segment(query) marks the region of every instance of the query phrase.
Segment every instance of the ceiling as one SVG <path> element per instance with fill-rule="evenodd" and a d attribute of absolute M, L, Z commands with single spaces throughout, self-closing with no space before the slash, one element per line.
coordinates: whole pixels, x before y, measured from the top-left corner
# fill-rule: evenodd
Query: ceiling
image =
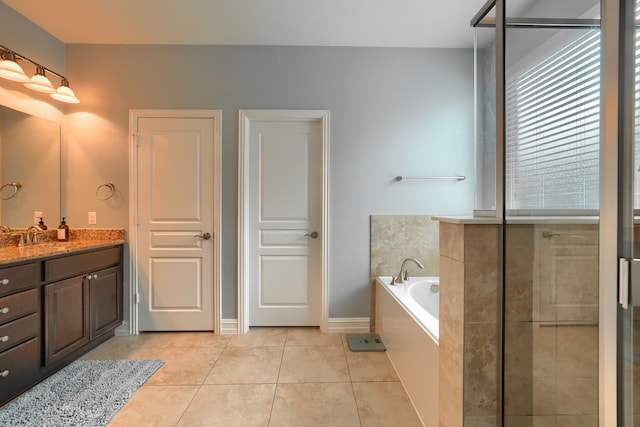
<path fill-rule="evenodd" d="M 54 0 L 1 0 L 6 4 L 66 44 L 191 44 L 262 45 L 349 46 L 463 48 L 473 46 L 473 32 L 469 25 L 470 20 L 484 4 L 486 0 Z"/>

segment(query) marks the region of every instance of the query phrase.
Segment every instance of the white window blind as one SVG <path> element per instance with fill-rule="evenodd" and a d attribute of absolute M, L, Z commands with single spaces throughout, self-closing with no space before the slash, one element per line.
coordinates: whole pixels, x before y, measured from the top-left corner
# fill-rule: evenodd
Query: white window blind
<path fill-rule="evenodd" d="M 506 123 L 506 208 L 512 211 L 523 210 L 568 210 L 599 209 L 599 145 L 600 123 L 600 33 L 597 29 L 583 33 L 579 38 L 567 42 L 535 65 L 507 82 Z"/>

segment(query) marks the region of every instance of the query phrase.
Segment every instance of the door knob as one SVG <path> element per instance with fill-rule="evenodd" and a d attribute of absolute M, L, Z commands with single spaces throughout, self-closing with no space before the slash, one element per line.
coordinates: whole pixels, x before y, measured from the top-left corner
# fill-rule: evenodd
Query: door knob
<path fill-rule="evenodd" d="M 303 236 L 306 237 L 310 237 L 314 239 L 318 237 L 318 233 L 317 231 L 313 231 L 310 233 L 308 233 Z"/>
<path fill-rule="evenodd" d="M 205 240 L 209 240 L 212 236 L 210 233 L 206 232 L 205 232 L 201 235 L 194 235 L 194 237 L 196 237 L 201 238 Z"/>

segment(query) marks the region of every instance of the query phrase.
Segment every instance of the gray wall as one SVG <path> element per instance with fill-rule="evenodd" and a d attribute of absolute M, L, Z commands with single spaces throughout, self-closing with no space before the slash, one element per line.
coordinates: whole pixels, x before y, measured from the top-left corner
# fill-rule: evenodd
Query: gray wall
<path fill-rule="evenodd" d="M 57 39 L 12 9 L 0 0 L 0 44 L 21 54 L 22 54 L 54 71 L 64 75 L 65 70 L 65 45 Z M 52 78 L 52 83 L 55 85 L 61 83 Z"/>
<path fill-rule="evenodd" d="M 66 73 L 81 103 L 68 107 L 64 129 L 65 157 L 66 214 L 72 227 L 86 227 L 87 211 L 97 211 L 98 227 L 128 227 L 128 109 L 222 109 L 223 179 L 222 257 L 223 318 L 236 318 L 237 218 L 237 118 L 239 108 L 307 108 L 331 110 L 330 219 L 330 317 L 366 317 L 369 313 L 369 214 L 469 214 L 473 207 L 473 73 L 472 50 L 237 46 L 145 46 L 67 45 L 65 50 L 56 40 L 0 3 L 0 35 L 7 45 L 56 69 L 66 61 Z M 393 182 L 396 175 L 445 175 L 463 174 L 470 178 L 462 182 Z M 95 187 L 104 182 L 114 182 L 118 191 L 107 203 L 96 201 Z M 0 82 L 2 103 L 12 103 L 13 82 Z M 39 55 L 52 54 L 51 64 Z"/>
<path fill-rule="evenodd" d="M 236 317 L 237 162 L 238 110 L 242 108 L 302 108 L 327 109 L 331 110 L 330 158 L 330 317 L 366 317 L 369 309 L 369 214 L 469 214 L 473 206 L 473 182 L 392 182 L 395 175 L 473 175 L 472 54 L 470 50 L 237 46 L 131 46 L 69 45 L 67 49 L 68 75 L 82 104 L 70 107 L 68 118 L 68 215 L 70 223 L 85 226 L 87 211 L 97 210 L 99 226 L 126 227 L 128 219 L 127 203 L 128 113 L 130 108 L 222 109 L 223 205 L 222 264 L 223 318 Z M 91 196 L 99 182 L 113 182 L 120 191 L 119 203 L 99 204 Z"/>

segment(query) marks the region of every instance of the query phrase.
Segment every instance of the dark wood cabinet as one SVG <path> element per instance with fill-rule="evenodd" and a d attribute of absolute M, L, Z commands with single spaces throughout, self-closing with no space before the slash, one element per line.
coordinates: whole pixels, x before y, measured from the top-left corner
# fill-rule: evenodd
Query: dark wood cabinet
<path fill-rule="evenodd" d="M 90 308 L 91 317 L 90 322 L 91 328 L 91 339 L 95 339 L 121 324 L 123 315 L 122 296 L 122 268 L 118 267 L 114 267 L 93 273 L 88 281 L 89 282 Z"/>
<path fill-rule="evenodd" d="M 45 355 L 45 364 L 48 365 L 62 358 L 88 343 L 90 339 L 89 326 L 89 288 L 87 282 L 81 275 L 73 278 L 50 284 L 44 286 L 45 304 L 45 329 L 44 333 L 46 350 Z"/>
<path fill-rule="evenodd" d="M 123 290 L 122 245 L 86 250 L 81 252 L 45 257 L 36 261 L 0 267 L 0 406 L 20 393 L 114 335 L 114 331 L 122 322 L 123 315 L 122 296 Z"/>
<path fill-rule="evenodd" d="M 31 289 L 7 295 L 5 290 L 0 298 L 0 390 L 12 390 L 35 379 L 39 373 L 40 363 L 40 297 L 38 288 Z M 15 280 L 13 290 L 24 289 L 24 281 Z M 24 271 L 21 266 L 17 268 L 13 268 L 10 273 L 3 275 L 4 278 L 18 271 Z"/>

